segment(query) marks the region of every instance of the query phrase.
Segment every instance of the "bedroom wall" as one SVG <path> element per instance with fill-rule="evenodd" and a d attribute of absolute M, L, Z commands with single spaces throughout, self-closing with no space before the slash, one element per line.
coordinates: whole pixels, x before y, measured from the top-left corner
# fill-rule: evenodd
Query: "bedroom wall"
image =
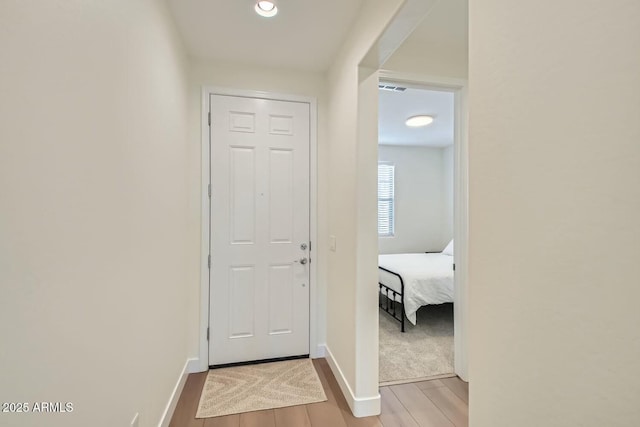
<path fill-rule="evenodd" d="M 562 427 L 637 426 L 640 415 L 640 331 L 639 288 L 640 266 L 640 120 L 640 3 L 635 0 L 608 2 L 568 0 L 560 2 L 494 0 L 470 3 L 470 250 L 470 425 L 477 427 Z"/>
<path fill-rule="evenodd" d="M 189 287 L 189 344 L 190 354 L 194 357 L 198 357 L 199 345 L 200 299 L 200 241 L 202 235 L 201 226 L 201 154 L 202 86 L 210 86 L 237 89 L 263 91 L 312 97 L 317 98 L 318 114 L 318 139 L 317 143 L 318 181 L 317 193 L 318 241 L 313 243 L 314 260 L 317 264 L 318 279 L 317 284 L 317 306 L 318 342 L 326 343 L 326 300 L 328 244 L 328 196 L 326 122 L 327 97 L 325 76 L 321 73 L 293 70 L 260 67 L 255 65 L 220 62 L 205 62 L 193 59 L 190 63 L 189 78 L 189 175 L 190 226 L 189 230 L 190 270 L 192 277 L 188 282 L 195 285 Z"/>
<path fill-rule="evenodd" d="M 443 165 L 444 185 L 444 220 L 443 231 L 445 238 L 445 246 L 453 238 L 454 232 L 454 150 L 454 145 L 442 149 L 441 153 Z"/>
<path fill-rule="evenodd" d="M 187 86 L 185 53 L 163 2 L 152 0 L 95 2 L 58 0 L 3 0 L 0 4 L 0 50 L 2 54 L 0 88 L 0 349 L 0 402 L 72 402 L 73 413 L 0 414 L 0 424 L 10 426 L 129 426 L 136 411 L 140 414 L 140 427 L 157 426 L 187 358 L 187 218 Z"/>
<path fill-rule="evenodd" d="M 433 252 L 441 251 L 452 237 L 453 211 L 448 210 L 448 190 L 452 192 L 452 175 L 446 176 L 445 148 L 438 148 L 384 145 L 378 145 L 378 161 L 386 161 L 395 164 L 395 235 L 391 237 L 379 237 L 379 253 Z"/>

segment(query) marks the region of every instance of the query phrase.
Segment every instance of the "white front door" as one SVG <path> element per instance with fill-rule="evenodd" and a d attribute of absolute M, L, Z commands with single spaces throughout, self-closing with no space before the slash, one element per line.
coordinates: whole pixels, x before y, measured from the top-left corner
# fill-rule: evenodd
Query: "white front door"
<path fill-rule="evenodd" d="M 310 105 L 306 103 L 221 95 L 210 95 L 211 186 L 210 213 L 211 227 L 210 316 L 209 365 L 219 365 L 309 354 L 309 289 L 310 279 L 309 256 L 309 177 Z"/>

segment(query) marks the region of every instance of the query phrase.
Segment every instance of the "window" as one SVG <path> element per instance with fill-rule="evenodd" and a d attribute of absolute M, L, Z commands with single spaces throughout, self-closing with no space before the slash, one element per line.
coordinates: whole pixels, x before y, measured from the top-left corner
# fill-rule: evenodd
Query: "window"
<path fill-rule="evenodd" d="M 378 232 L 379 236 L 385 236 L 389 237 L 394 235 L 394 165 L 387 163 L 378 163 Z"/>

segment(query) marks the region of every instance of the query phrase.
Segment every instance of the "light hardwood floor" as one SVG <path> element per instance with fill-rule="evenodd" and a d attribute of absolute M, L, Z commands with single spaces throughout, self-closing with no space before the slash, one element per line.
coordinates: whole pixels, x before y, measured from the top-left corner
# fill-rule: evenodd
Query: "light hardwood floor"
<path fill-rule="evenodd" d="M 384 387 L 380 388 L 382 403 L 382 414 L 376 417 L 356 418 L 352 415 L 335 379 L 325 359 L 317 359 L 313 361 L 328 399 L 326 402 L 205 419 L 196 419 L 195 415 L 207 372 L 189 375 L 169 427 L 428 427 L 468 427 L 468 385 L 457 378 L 450 378 Z"/>

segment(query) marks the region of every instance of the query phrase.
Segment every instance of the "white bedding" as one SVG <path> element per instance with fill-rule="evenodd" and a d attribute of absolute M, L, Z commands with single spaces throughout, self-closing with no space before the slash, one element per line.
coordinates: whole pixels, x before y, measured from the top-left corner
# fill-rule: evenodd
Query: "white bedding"
<path fill-rule="evenodd" d="M 379 266 L 395 272 L 401 275 L 405 286 L 404 309 L 407 317 L 412 324 L 416 325 L 416 312 L 422 305 L 437 304 L 453 302 L 453 256 L 437 253 L 411 253 L 409 254 L 395 254 L 379 255 Z M 395 276 L 379 268 L 379 282 L 398 292 L 401 291 L 400 280 Z M 395 299 L 400 302 L 400 296 Z"/>

